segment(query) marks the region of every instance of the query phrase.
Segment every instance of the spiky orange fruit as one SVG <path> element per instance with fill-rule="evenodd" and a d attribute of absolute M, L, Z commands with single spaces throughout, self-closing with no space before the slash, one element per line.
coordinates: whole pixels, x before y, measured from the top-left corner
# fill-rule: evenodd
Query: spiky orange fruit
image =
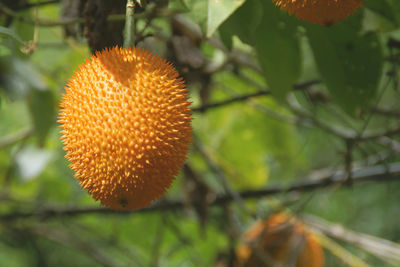
<path fill-rule="evenodd" d="M 283 213 L 276 213 L 265 220 L 256 222 L 244 233 L 242 243 L 238 246 L 237 253 L 237 262 L 236 266 L 285 266 L 308 267 L 320 267 L 324 266 L 324 256 L 323 251 L 315 235 L 306 230 L 303 224 L 292 217 L 290 217 Z"/>
<path fill-rule="evenodd" d="M 191 138 L 191 112 L 184 83 L 171 64 L 143 49 L 114 47 L 97 53 L 85 62 L 69 81 L 65 89 L 59 119 L 62 129 L 64 148 L 67 152 L 65 157 L 71 161 L 70 165 L 83 188 L 103 205 L 120 210 L 130 210 L 145 207 L 163 194 L 170 185 L 185 160 Z"/>
<path fill-rule="evenodd" d="M 287 11 L 290 15 L 294 14 L 300 19 L 306 20 L 313 23 L 324 25 L 331 25 L 336 23 L 348 17 L 348 16 L 356 11 L 358 7 L 362 7 L 363 5 L 361 0 L 272 0 L 276 5 L 282 7 L 280 8 Z"/>

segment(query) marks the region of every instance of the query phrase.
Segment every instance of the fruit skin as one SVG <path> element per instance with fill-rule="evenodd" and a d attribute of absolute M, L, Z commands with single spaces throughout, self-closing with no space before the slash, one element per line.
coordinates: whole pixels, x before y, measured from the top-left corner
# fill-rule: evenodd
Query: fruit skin
<path fill-rule="evenodd" d="M 316 24 L 327 25 L 331 25 L 336 23 L 348 17 L 348 16 L 356 11 L 358 7 L 362 7 L 363 5 L 361 0 L 271 0 L 283 10 L 287 10 L 290 15 L 295 14 L 297 18 L 305 20 Z"/>
<path fill-rule="evenodd" d="M 70 80 L 65 88 L 66 92 L 63 96 L 59 118 L 62 130 L 62 140 L 67 159 L 71 162 L 70 167 L 75 171 L 75 175 L 84 189 L 103 205 L 118 210 L 132 210 L 144 207 L 162 195 L 170 185 L 185 160 L 191 140 L 191 112 L 186 89 L 183 81 L 171 64 L 143 49 L 114 47 L 97 53 L 84 63 Z"/>
<path fill-rule="evenodd" d="M 283 213 L 276 213 L 268 218 L 267 220 L 255 222 L 243 235 L 242 242 L 238 247 L 236 252 L 237 258 L 236 266 L 285 266 L 308 267 L 320 267 L 324 266 L 324 256 L 323 251 L 315 235 L 307 231 L 302 223 L 293 218 Z M 295 266 L 290 264 L 295 262 Z"/>

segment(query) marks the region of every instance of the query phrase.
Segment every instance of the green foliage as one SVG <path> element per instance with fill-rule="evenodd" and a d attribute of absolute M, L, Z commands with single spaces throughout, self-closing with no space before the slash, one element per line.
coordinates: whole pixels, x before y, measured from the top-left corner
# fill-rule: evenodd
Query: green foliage
<path fill-rule="evenodd" d="M 375 1 L 366 1 L 364 4 L 367 8 L 386 18 L 386 19 L 392 23 L 397 26 L 399 25 L 400 21 L 396 13 L 395 7 L 395 3 L 390 3 L 392 2 L 396 2 L 398 1 L 385 0 L 379 1 L 373 0 Z"/>
<path fill-rule="evenodd" d="M 236 35 L 244 42 L 254 46 L 258 56 L 259 62 L 266 76 L 266 80 L 273 95 L 282 100 L 291 89 L 298 78 L 300 73 L 300 61 L 299 42 L 297 36 L 297 23 L 295 19 L 283 13 L 269 1 L 247 1 L 244 5 L 235 12 L 221 27 L 221 36 L 228 48 L 231 48 L 232 35 Z"/>
<path fill-rule="evenodd" d="M 207 38 L 211 37 L 221 24 L 239 7 L 246 1 L 244 0 L 237 0 L 233 1 L 227 0 L 187 0 L 180 1 L 173 1 L 170 5 L 171 7 L 180 6 L 184 6 L 188 8 L 190 12 L 189 15 L 194 18 L 196 22 L 200 25 Z"/>
<path fill-rule="evenodd" d="M 20 99 L 25 98 L 29 94 L 30 90 L 45 90 L 46 86 L 42 78 L 31 62 L 25 60 L 18 57 L 13 57 L 7 56 L 0 59 L 0 68 L 2 71 L 1 75 L 2 85 L 8 97 L 12 99 Z"/>
<path fill-rule="evenodd" d="M 40 145 L 43 145 L 47 135 L 50 129 L 54 124 L 55 116 L 55 110 L 54 106 L 55 106 L 53 94 L 50 90 L 31 90 L 31 91 L 28 97 L 28 103 L 33 122 L 34 128 Z"/>
<path fill-rule="evenodd" d="M 186 4 L 190 11 L 189 16 L 193 18 L 193 19 L 201 28 L 203 32 L 207 32 L 208 12 L 208 0 L 183 0 Z"/>
<path fill-rule="evenodd" d="M 21 38 L 11 29 L 4 27 L 0 27 L 0 36 L 2 37 L 6 37 L 11 38 L 16 41 L 20 43 L 21 44 L 23 44 L 23 42 Z"/>
<path fill-rule="evenodd" d="M 359 21 L 362 18 L 356 17 L 352 17 L 353 21 L 349 20 L 337 24 L 327 29 L 323 29 L 314 25 L 307 25 L 307 35 L 314 53 L 315 60 L 320 73 L 326 84 L 328 89 L 338 104 L 351 114 L 358 108 L 366 107 L 375 96 L 381 76 L 383 63 L 383 58 L 380 43 L 376 34 L 371 32 L 361 34 L 359 33 L 361 25 Z M 346 23 L 348 22 L 355 22 L 354 24 Z"/>
<path fill-rule="evenodd" d="M 246 1 L 244 0 L 238 0 L 234 1 L 226 0 L 219 1 L 221 0 L 210 0 L 208 4 L 208 11 L 207 28 L 207 32 L 206 36 L 210 38 L 213 34 L 222 23 L 239 7 Z"/>
<path fill-rule="evenodd" d="M 377 34 L 372 32 L 363 33 L 362 20 L 362 11 L 345 21 L 328 28 L 308 23 L 303 23 L 307 31 L 307 35 L 312 48 L 318 69 L 335 101 L 351 114 L 358 108 L 366 107 L 374 97 L 378 87 L 383 65 L 382 49 Z M 236 35 L 244 42 L 254 46 L 261 66 L 265 73 L 267 82 L 273 95 L 282 100 L 291 89 L 293 85 L 297 80 L 300 74 L 301 57 L 298 37 L 302 32 L 296 19 L 281 11 L 269 1 L 263 1 L 261 6 L 260 1 L 247 1 L 220 27 L 221 37 L 227 47 L 231 50 L 232 44 L 232 36 Z M 385 1 L 368 1 L 368 7 L 396 23 L 393 11 Z M 250 17 L 251 19 L 246 23 L 242 23 Z"/>
<path fill-rule="evenodd" d="M 190 9 L 187 5 L 185 0 L 171 0 L 173 1 L 169 1 L 169 5 L 168 7 L 173 10 L 181 10 L 185 12 L 188 12 Z"/>
<path fill-rule="evenodd" d="M 232 49 L 232 37 L 235 35 L 241 39 L 244 43 L 252 44 L 255 33 L 256 30 L 261 21 L 263 13 L 262 5 L 260 1 L 256 0 L 254 1 L 247 1 L 238 9 L 222 24 L 220 28 L 220 32 L 221 38 L 227 48 L 230 50 Z M 242 22 L 246 19 L 246 23 Z"/>
<path fill-rule="evenodd" d="M 100 206 L 80 186 L 64 157 L 57 120 L 58 105 L 68 79 L 90 55 L 88 45 L 81 31 L 76 38 L 66 37 L 60 16 L 63 12 L 59 3 L 13 11 L 16 15 L 10 20 L 0 11 L 0 265 L 18 266 L 229 266 L 242 232 L 258 218 L 262 218 L 281 209 L 288 210 L 300 217 L 309 213 L 352 230 L 383 238 L 394 247 L 391 256 L 399 256 L 396 244 L 400 242 L 398 193 L 399 187 L 399 106 L 400 0 L 363 0 L 365 7 L 342 22 L 328 27 L 301 21 L 274 6 L 271 0 L 172 0 L 168 1 L 149 1 L 148 8 L 155 8 L 137 14 L 137 35 L 143 34 L 139 46 L 159 51 L 179 70 L 189 89 L 193 108 L 193 133 L 197 144 L 192 146 L 186 163 L 192 168 L 198 184 L 188 184 L 189 177 L 181 174 L 160 201 L 155 201 L 153 210 L 136 211 L 132 213 L 114 213 Z M 331 238 L 347 251 L 372 266 L 393 266 L 392 261 L 337 238 Z M 349 160 L 352 168 L 367 176 L 365 183 L 346 181 Z M 327 267 L 344 266 L 342 259 L 325 250 Z M 191 57 L 201 60 L 200 66 L 192 66 L 183 60 Z M 386 172 L 378 177 L 369 169 L 377 166 Z M 234 197 L 229 190 L 246 197 L 242 200 L 224 201 Z M 261 193 L 266 189 L 273 191 L 281 188 L 280 193 L 266 196 Z M 61 22 L 55 27 L 41 26 L 50 22 Z M 183 17 L 191 22 L 183 25 L 177 22 Z M 68 23 L 77 31 L 84 25 Z M 118 21 L 115 13 L 109 23 Z M 298 189 L 285 191 L 295 184 Z M 201 145 L 205 152 L 201 152 L 196 145 Z M 383 249 L 378 242 L 375 250 Z"/>
<path fill-rule="evenodd" d="M 299 42 L 297 36 L 297 23 L 294 18 L 283 13 L 269 1 L 263 1 L 263 17 L 254 34 L 254 43 L 259 59 L 260 64 L 265 74 L 268 85 L 273 95 L 282 101 L 287 94 L 292 88 L 292 87 L 297 80 L 300 74 L 300 61 Z"/>

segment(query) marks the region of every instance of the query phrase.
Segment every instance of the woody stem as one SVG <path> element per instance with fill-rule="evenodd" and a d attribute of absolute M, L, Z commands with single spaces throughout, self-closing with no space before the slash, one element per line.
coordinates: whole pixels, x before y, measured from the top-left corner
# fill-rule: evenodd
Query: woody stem
<path fill-rule="evenodd" d="M 125 48 L 134 46 L 134 9 L 135 5 L 134 0 L 127 0 L 126 9 L 126 17 L 124 33 L 124 46 Z"/>

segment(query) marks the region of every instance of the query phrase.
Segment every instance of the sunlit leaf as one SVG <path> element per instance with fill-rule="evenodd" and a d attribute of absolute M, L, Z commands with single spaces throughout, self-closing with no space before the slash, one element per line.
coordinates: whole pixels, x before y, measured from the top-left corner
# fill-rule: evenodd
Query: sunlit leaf
<path fill-rule="evenodd" d="M 254 44 L 254 33 L 261 20 L 263 12 L 261 3 L 257 0 L 250 0 L 252 1 L 247 1 L 241 6 L 220 26 L 219 30 L 222 40 L 226 46 L 230 50 L 232 47 L 232 36 L 236 36 L 240 38 L 242 42 L 249 44 Z"/>
<path fill-rule="evenodd" d="M 16 164 L 22 180 L 28 181 L 38 176 L 44 169 L 48 163 L 51 157 L 51 152 L 41 149 L 30 147 L 26 147 L 17 153 L 16 158 Z"/>
<path fill-rule="evenodd" d="M 246 1 L 244 0 L 209 0 L 208 2 L 208 6 L 207 29 L 207 37 L 211 37 L 213 34 L 221 24 L 224 21 L 239 7 Z"/>

